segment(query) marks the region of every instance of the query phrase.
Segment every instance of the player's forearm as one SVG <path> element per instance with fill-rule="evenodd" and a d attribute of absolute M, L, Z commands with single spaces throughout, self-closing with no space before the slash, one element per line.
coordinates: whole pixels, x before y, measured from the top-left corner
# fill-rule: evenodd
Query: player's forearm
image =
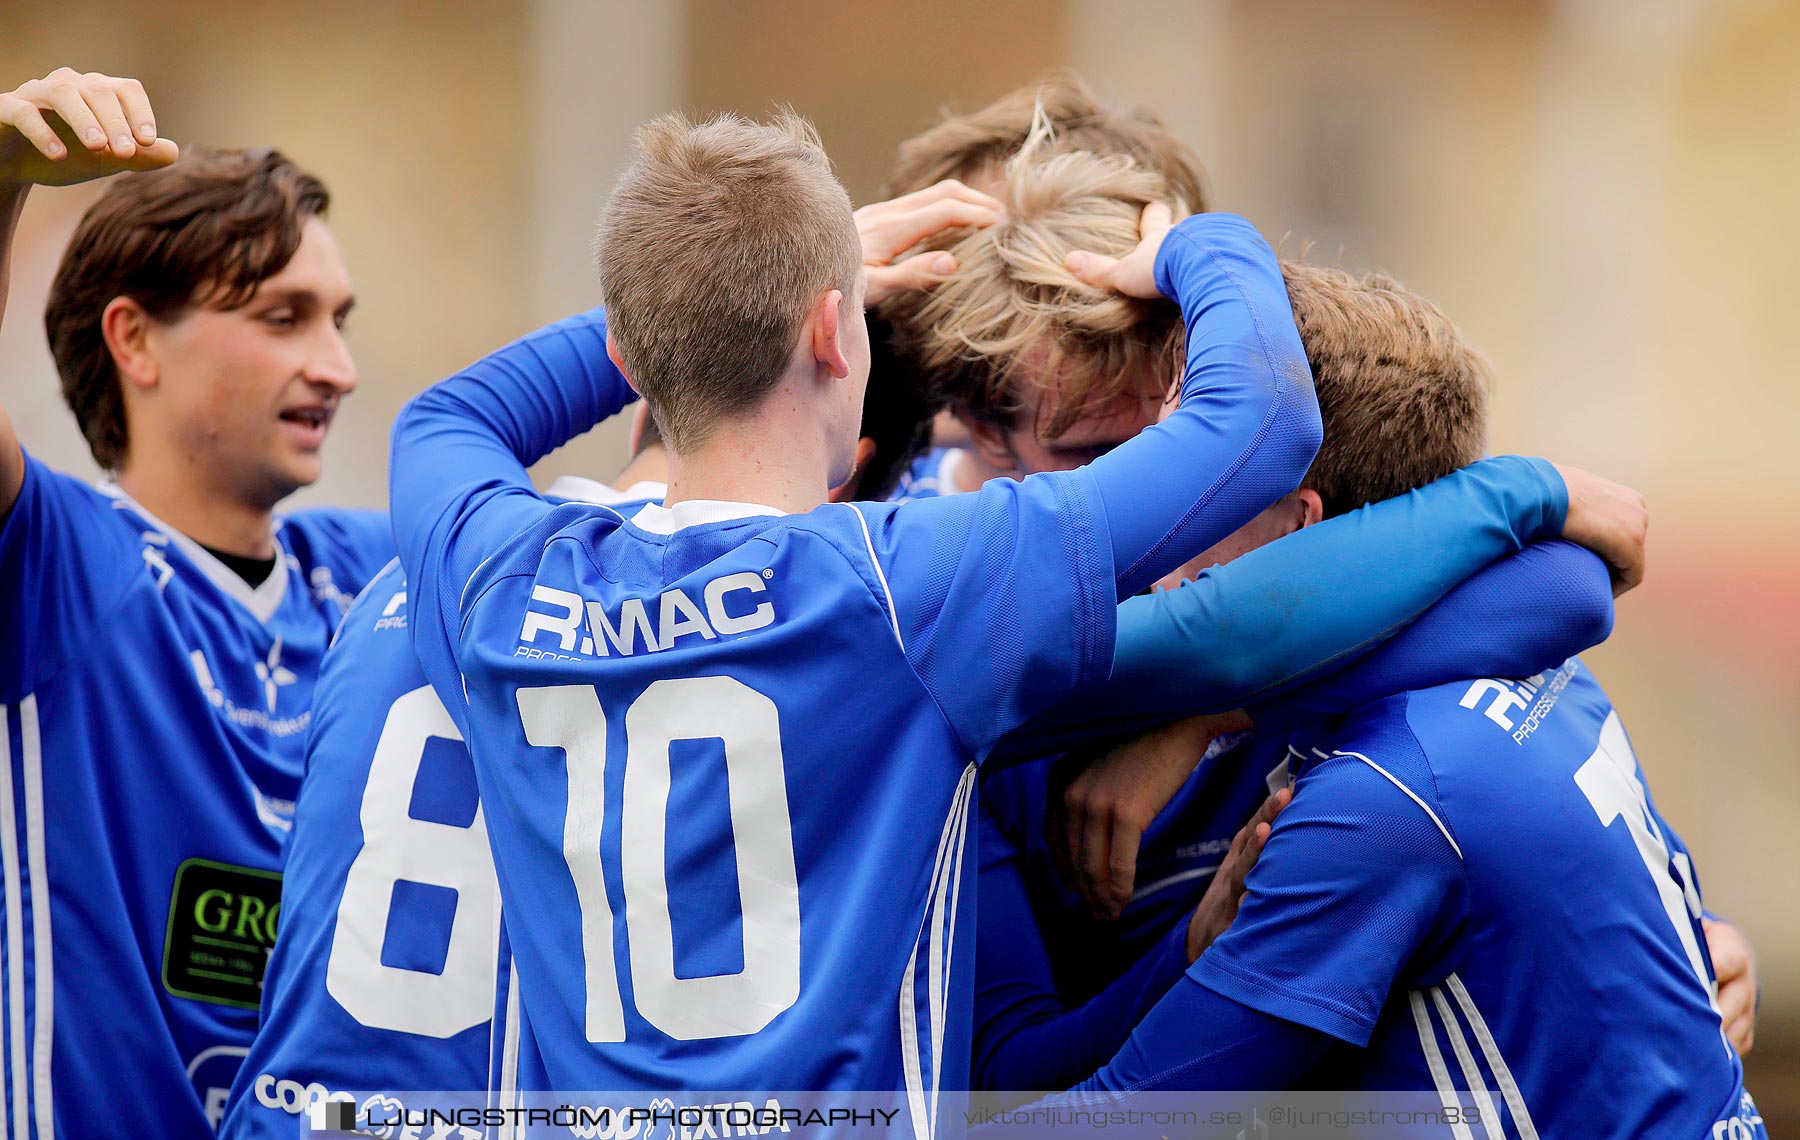
<path fill-rule="evenodd" d="M 1180 409 L 1089 467 L 1105 505 L 1122 599 L 1130 596 L 1166 572 L 1231 533 L 1299 483 L 1318 449 L 1322 431 L 1309 371 L 1275 254 L 1251 225 L 1233 215 L 1209 214 L 1187 219 L 1164 240 L 1156 264 L 1158 287 L 1180 304 L 1188 333 Z"/>
<path fill-rule="evenodd" d="M 0 183 L 0 321 L 4 318 L 10 278 L 10 257 L 19 219 L 29 190 L 29 184 Z"/>
<path fill-rule="evenodd" d="M 1100 735 L 1192 714 L 1232 709 L 1313 676 L 1378 644 L 1484 566 L 1561 531 L 1566 504 L 1563 486 L 1553 467 L 1541 460 L 1504 457 L 1477 464 L 1417 491 L 1302 530 L 1211 570 L 1180 589 L 1127 600 L 1121 604 L 1112 675 L 1107 682 L 1035 718 L 1006 741 L 1006 749 L 1046 746 L 1059 738 Z"/>
<path fill-rule="evenodd" d="M 1611 632 L 1614 614 L 1610 575 L 1603 559 L 1567 540 L 1539 541 L 1480 570 L 1384 644 L 1347 667 L 1273 698 L 1271 704 L 1251 710 L 1260 725 L 1281 718 L 1296 720 L 1341 714 L 1377 698 L 1472 677 L 1519 677 L 1540 673 L 1605 640 Z"/>
<path fill-rule="evenodd" d="M 991 1090 L 1031 1090 L 1069 1087 L 1101 1066 L 1125 1043 L 1136 1025 L 1176 982 L 1181 980 L 1188 964 L 1185 949 L 1185 919 L 1141 959 L 1096 996 L 1070 1009 L 1052 994 L 1042 1003 L 1043 1008 L 1016 1007 L 1004 1017 L 977 1021 L 975 1087 Z"/>
<path fill-rule="evenodd" d="M 1252 1090 L 1289 1088 L 1321 1058 L 1334 1039 L 1317 1030 L 1277 1018 L 1234 1001 L 1185 978 L 1172 987 L 1106 1066 L 1070 1091 L 1074 1103 L 1096 1103 L 1095 1098 L 1121 1092 L 1184 1090 Z"/>
<path fill-rule="evenodd" d="M 18 222 L 29 188 L 28 184 L 0 183 L 0 324 L 4 321 L 10 275 L 10 257 Z M 15 502 L 21 488 L 24 472 L 24 457 L 15 429 L 4 408 L 0 404 L 0 520 L 6 516 Z"/>
<path fill-rule="evenodd" d="M 395 423 L 390 471 L 391 510 L 404 568 L 413 581 L 424 571 L 422 546 L 429 532 L 455 507 L 473 508 L 485 497 L 509 491 L 532 493 L 527 467 L 628 404 L 635 395 L 606 354 L 604 313 L 597 309 L 551 325 L 511 344 L 419 395 L 404 408 Z"/>

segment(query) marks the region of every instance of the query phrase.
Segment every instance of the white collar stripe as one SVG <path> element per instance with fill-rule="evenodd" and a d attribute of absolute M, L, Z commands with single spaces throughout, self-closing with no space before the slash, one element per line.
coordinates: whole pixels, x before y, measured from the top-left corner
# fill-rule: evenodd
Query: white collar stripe
<path fill-rule="evenodd" d="M 278 611 L 288 588 L 289 566 L 286 548 L 277 539 L 274 568 L 262 583 L 253 588 L 240 576 L 194 540 L 160 520 L 113 483 L 104 482 L 96 485 L 100 492 L 114 499 L 115 507 L 134 511 L 170 541 L 210 581 L 221 591 L 245 607 L 261 623 L 266 624 Z M 272 536 L 281 529 L 279 522 L 271 529 Z"/>
<path fill-rule="evenodd" d="M 679 530 L 691 527 L 758 517 L 782 517 L 788 513 L 766 505 L 715 500 L 692 499 L 679 502 L 670 508 L 654 503 L 645 505 L 629 520 L 638 528 L 654 534 L 671 535 Z"/>

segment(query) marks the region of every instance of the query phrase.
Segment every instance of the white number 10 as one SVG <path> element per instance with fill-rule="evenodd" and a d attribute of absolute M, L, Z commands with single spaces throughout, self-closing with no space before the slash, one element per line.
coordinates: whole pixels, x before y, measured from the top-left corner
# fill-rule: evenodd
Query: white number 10
<path fill-rule="evenodd" d="M 771 699 L 730 677 L 656 680 L 626 710 L 621 872 L 629 964 L 636 1006 L 643 1018 L 673 1038 L 688 1040 L 754 1034 L 797 1001 L 800 981 L 799 898 L 778 713 Z M 743 969 L 739 973 L 677 978 L 666 866 L 667 810 L 671 781 L 670 744 L 677 739 L 718 739 L 724 744 L 730 816 L 742 913 Z M 579 900 L 586 993 L 586 1037 L 595 1043 L 625 1040 L 625 1021 L 614 956 L 614 916 L 607 896 L 601 860 L 607 729 L 606 715 L 592 686 L 575 685 L 520 689 L 518 703 L 526 738 L 532 746 L 563 750 L 569 798 L 562 845 Z"/>

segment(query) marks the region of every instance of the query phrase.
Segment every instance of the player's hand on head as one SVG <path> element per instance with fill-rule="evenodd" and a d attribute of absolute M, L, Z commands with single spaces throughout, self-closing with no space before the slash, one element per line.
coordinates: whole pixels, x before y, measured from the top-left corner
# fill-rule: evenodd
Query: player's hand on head
<path fill-rule="evenodd" d="M 1268 797 L 1252 818 L 1238 833 L 1202 899 L 1190 918 L 1186 938 L 1187 959 L 1191 965 L 1230 925 L 1235 918 L 1244 893 L 1246 876 L 1259 860 L 1276 818 L 1292 799 L 1291 790 L 1283 788 Z"/>
<path fill-rule="evenodd" d="M 152 106 L 139 81 L 59 68 L 42 78 L 31 80 L 0 96 L 0 185 L 69 185 L 125 171 L 154 169 L 172 163 L 180 154 L 174 141 L 159 138 Z"/>
<path fill-rule="evenodd" d="M 1241 713 L 1194 717 L 1123 738 L 1094 753 L 1070 754 L 1053 771 L 1045 818 L 1045 838 L 1064 881 L 1081 895 L 1094 916 L 1104 919 L 1117 918 L 1131 898 L 1142 835 L 1188 779 L 1215 736 L 1250 725 L 1248 717 Z"/>
<path fill-rule="evenodd" d="M 1635 587 L 1642 581 L 1645 569 L 1648 510 L 1643 496 L 1632 489 L 1580 469 L 1556 465 L 1567 489 L 1569 505 L 1562 536 L 1591 550 L 1602 557 L 1612 569 L 1615 597 Z"/>
<path fill-rule="evenodd" d="M 898 294 L 934 286 L 956 271 L 955 257 L 944 251 L 928 251 L 896 261 L 899 256 L 926 240 L 951 229 L 986 227 L 998 219 L 1003 205 L 998 200 L 951 178 L 919 191 L 862 207 L 854 215 L 861 243 L 868 282 L 865 304 L 872 306 Z"/>
<path fill-rule="evenodd" d="M 1703 918 L 1703 925 L 1718 984 L 1717 1000 L 1726 1037 L 1741 1056 L 1747 1055 L 1753 1046 L 1759 993 L 1754 954 L 1744 933 L 1733 923 Z"/>
<path fill-rule="evenodd" d="M 1080 281 L 1095 288 L 1115 291 L 1131 297 L 1148 299 L 1162 296 L 1155 280 L 1155 262 L 1162 243 L 1174 225 L 1175 219 L 1169 206 L 1162 203 L 1151 203 L 1144 208 L 1140 221 L 1140 240 L 1137 246 L 1123 257 L 1114 257 L 1091 251 L 1073 251 L 1066 256 L 1065 267 Z"/>

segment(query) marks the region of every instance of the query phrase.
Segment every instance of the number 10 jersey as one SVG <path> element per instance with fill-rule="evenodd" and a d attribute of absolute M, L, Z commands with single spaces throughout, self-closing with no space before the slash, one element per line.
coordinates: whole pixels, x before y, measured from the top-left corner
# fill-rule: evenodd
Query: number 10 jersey
<path fill-rule="evenodd" d="M 939 1090 L 963 1088 L 967 1072 L 974 860 L 964 856 L 976 761 L 1033 710 L 1105 674 L 1111 662 L 1115 588 L 1106 534 L 1085 473 L 907 505 L 829 505 L 797 517 L 746 504 L 688 502 L 623 514 L 583 504 L 548 509 L 475 572 L 464 590 L 441 585 L 442 626 L 414 631 L 421 662 L 468 738 L 497 867 L 523 1019 L 548 1086 L 556 1090 L 889 1091 L 921 1135 L 933 1130 Z"/>

